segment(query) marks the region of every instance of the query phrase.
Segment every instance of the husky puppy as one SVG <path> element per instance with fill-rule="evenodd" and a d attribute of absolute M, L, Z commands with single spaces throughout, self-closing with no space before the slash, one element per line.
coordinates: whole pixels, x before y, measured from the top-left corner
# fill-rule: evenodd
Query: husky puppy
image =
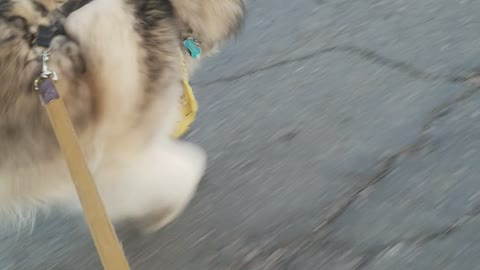
<path fill-rule="evenodd" d="M 65 102 L 108 213 L 113 222 L 134 221 L 146 232 L 158 230 L 179 215 L 191 199 L 205 170 L 206 156 L 201 147 L 172 139 L 171 135 L 180 116 L 180 104 L 183 91 L 183 60 L 191 72 L 201 58 L 212 52 L 240 28 L 245 12 L 243 0 L 95 0 L 91 1 L 71 0 L 66 3 L 55 0 L 0 0 L 0 214 L 3 220 L 27 221 L 35 217 L 37 210 L 57 204 L 78 210 L 78 199 L 46 114 L 32 85 L 41 68 L 40 54 L 41 49 L 33 45 L 39 25 L 49 25 L 60 18 L 54 14 L 65 14 L 64 22 L 65 36 L 57 36 L 52 40 L 49 68 L 58 73 L 59 80 L 56 85 Z M 195 60 L 182 45 L 187 38 L 197 41 L 202 51 L 202 56 Z"/>

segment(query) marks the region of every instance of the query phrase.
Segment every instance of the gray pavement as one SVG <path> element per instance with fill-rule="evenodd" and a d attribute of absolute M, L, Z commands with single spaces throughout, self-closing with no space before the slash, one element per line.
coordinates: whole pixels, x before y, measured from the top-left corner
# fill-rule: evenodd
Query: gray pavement
<path fill-rule="evenodd" d="M 195 200 L 181 218 L 156 234 L 144 237 L 137 236 L 126 226 L 118 228 L 133 269 L 192 270 L 254 269 L 278 270 L 480 270 L 480 183 L 480 104 L 479 79 L 475 76 L 480 60 L 480 0 L 312 0 L 302 1 L 280 0 L 250 0 L 248 4 L 249 16 L 244 33 L 226 47 L 224 52 L 207 62 L 192 82 L 199 98 L 201 113 L 189 138 L 205 147 L 210 155 L 209 171 Z M 83 219 L 54 212 L 47 217 L 40 217 L 32 232 L 14 233 L 3 230 L 0 234 L 0 270 L 80 270 L 101 269 Z"/>

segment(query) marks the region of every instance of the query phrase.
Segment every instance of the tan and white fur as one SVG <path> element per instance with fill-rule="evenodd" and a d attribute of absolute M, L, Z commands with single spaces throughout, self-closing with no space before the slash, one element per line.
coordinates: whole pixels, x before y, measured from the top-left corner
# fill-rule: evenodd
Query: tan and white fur
<path fill-rule="evenodd" d="M 191 200 L 205 171 L 206 155 L 200 147 L 170 138 L 176 123 L 180 118 L 180 104 L 183 78 L 180 53 L 184 55 L 190 70 L 197 63 L 181 47 L 181 39 L 191 36 L 199 40 L 206 56 L 238 30 L 245 10 L 241 0 L 173 0 L 169 1 L 141 0 L 93 0 L 66 17 L 64 26 L 68 37 L 59 35 L 52 42 L 50 68 L 59 74 L 57 86 L 66 104 L 108 213 L 113 221 L 135 221 L 147 233 L 159 229 L 177 217 Z M 35 93 L 31 92 L 31 84 L 39 72 L 38 49 L 31 45 L 30 35 L 34 35 L 42 16 L 25 15 L 30 0 L 12 0 L 11 6 L 0 10 L 0 92 L 0 214 L 10 219 L 29 220 L 40 208 L 58 204 L 74 209 L 80 207 L 67 170 L 44 111 Z M 59 4 L 48 0 L 35 2 L 50 12 Z"/>

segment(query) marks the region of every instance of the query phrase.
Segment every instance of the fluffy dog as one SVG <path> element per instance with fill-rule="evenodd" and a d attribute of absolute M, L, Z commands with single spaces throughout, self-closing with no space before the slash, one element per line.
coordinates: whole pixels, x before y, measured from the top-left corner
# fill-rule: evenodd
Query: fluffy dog
<path fill-rule="evenodd" d="M 65 102 L 108 213 L 113 221 L 134 221 L 148 232 L 158 230 L 179 215 L 191 199 L 205 170 L 206 156 L 202 149 L 194 145 L 172 139 L 171 135 L 180 116 L 180 103 L 183 90 L 182 57 L 191 72 L 198 61 L 192 58 L 182 46 L 182 41 L 189 37 L 199 42 L 203 57 L 211 53 L 240 28 L 245 12 L 243 0 L 94 0 L 87 3 L 81 0 L 72 0 L 66 4 L 52 0 L 0 0 L 0 201 L 1 213 L 11 220 L 24 221 L 34 217 L 38 209 L 55 204 L 78 208 L 77 197 L 44 109 L 32 87 L 33 80 L 39 75 L 41 64 L 39 56 L 40 49 L 32 45 L 39 25 L 50 24 L 58 18 L 52 10 L 67 15 L 64 21 L 66 36 L 58 36 L 52 41 L 49 68 L 58 73 L 57 87 Z"/>

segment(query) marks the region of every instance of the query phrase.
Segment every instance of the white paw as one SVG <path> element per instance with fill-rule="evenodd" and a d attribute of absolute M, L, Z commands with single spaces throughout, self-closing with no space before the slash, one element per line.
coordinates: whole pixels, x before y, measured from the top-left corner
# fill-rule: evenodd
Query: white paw
<path fill-rule="evenodd" d="M 183 142 L 176 142 L 176 148 L 180 155 L 184 158 L 186 162 L 189 166 L 187 169 L 192 171 L 198 178 L 202 178 L 205 174 L 207 163 L 207 154 L 202 148 L 197 145 L 191 143 Z"/>

